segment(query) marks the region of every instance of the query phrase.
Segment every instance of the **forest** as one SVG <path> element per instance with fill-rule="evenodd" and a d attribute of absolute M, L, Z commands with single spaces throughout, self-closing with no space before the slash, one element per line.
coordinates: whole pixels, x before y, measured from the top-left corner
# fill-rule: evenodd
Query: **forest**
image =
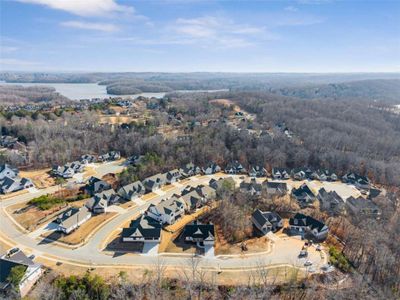
<path fill-rule="evenodd" d="M 397 85 L 396 80 L 383 81 L 374 81 L 382 92 L 381 100 L 375 100 L 380 94 L 371 93 L 372 86 L 371 81 L 347 83 L 343 93 L 341 85 L 328 85 L 317 94 L 313 88 L 302 96 L 295 90 L 280 92 L 273 90 L 237 91 L 206 93 L 170 93 L 162 99 L 152 99 L 159 107 L 150 111 L 152 117 L 145 123 L 133 123 L 125 126 L 101 124 L 95 110 L 36 113 L 32 115 L 0 117 L 1 134 L 16 137 L 28 146 L 29 152 L 23 155 L 12 152 L 0 155 L 0 162 L 31 169 L 46 167 L 75 160 L 84 154 L 102 154 L 111 150 L 121 151 L 122 156 L 147 154 L 144 163 L 138 168 L 129 168 L 119 178 L 125 183 L 169 170 L 190 162 L 202 166 L 213 160 L 222 166 L 233 160 L 239 160 L 246 168 L 250 165 L 264 165 L 269 172 L 274 167 L 307 167 L 332 169 L 340 176 L 351 171 L 368 176 L 374 184 L 385 187 L 387 193 L 376 200 L 382 211 L 381 219 L 362 218 L 332 217 L 321 214 L 316 210 L 308 213 L 324 220 L 333 229 L 332 233 L 342 241 L 342 251 L 351 267 L 350 276 L 354 288 L 321 288 L 330 279 L 317 276 L 301 284 L 277 285 L 270 282 L 256 287 L 245 286 L 235 287 L 219 286 L 209 282 L 199 282 L 199 277 L 174 281 L 149 279 L 141 284 L 134 284 L 117 277 L 114 282 L 106 283 L 104 293 L 111 299 L 138 298 L 151 293 L 165 299 L 181 296 L 188 298 L 201 293 L 200 299 L 240 298 L 249 295 L 253 298 L 316 299 L 396 299 L 400 290 L 400 252 L 398 248 L 400 232 L 399 190 L 400 184 L 400 116 L 392 110 L 396 87 L 385 88 L 386 84 Z M 221 208 L 208 217 L 224 220 L 236 219 L 235 225 L 224 221 L 225 231 L 246 233 L 249 223 L 243 216 L 245 211 L 250 212 L 255 206 L 240 194 L 233 193 L 222 203 Z M 94 278 L 58 278 L 48 289 L 56 299 L 98 299 L 86 283 Z M 256 118 L 244 121 L 235 127 L 230 124 L 228 118 L 233 112 L 235 105 Z M 283 201 L 259 199 L 263 209 L 272 209 L 283 212 L 292 209 Z M 179 139 L 159 134 L 159 129 L 167 126 L 175 127 L 181 134 L 188 135 L 191 139 Z M 233 105 L 221 106 L 210 101 L 216 99 L 228 99 Z M 356 89 L 361 85 L 372 97 L 363 97 Z M 231 238 L 238 241 L 243 237 L 239 234 L 232 234 Z M 75 285 L 80 287 L 73 292 L 68 288 Z M 179 118 L 180 122 L 175 125 L 171 121 Z M 331 252 L 339 261 L 339 253 Z M 42 294 L 42 299 L 51 299 Z M 291 131 L 290 137 L 284 132 Z M 385 92 L 394 96 L 385 96 Z"/>

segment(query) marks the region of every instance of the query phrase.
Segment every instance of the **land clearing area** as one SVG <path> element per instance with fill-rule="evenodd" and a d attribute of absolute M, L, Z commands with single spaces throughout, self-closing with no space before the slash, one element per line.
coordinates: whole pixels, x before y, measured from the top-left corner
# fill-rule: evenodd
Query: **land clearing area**
<path fill-rule="evenodd" d="M 55 185 L 55 180 L 54 178 L 50 176 L 50 170 L 52 169 L 46 168 L 48 169 L 44 169 L 29 171 L 20 171 L 19 177 L 27 178 L 31 179 L 34 184 L 37 188 L 46 188 Z"/>

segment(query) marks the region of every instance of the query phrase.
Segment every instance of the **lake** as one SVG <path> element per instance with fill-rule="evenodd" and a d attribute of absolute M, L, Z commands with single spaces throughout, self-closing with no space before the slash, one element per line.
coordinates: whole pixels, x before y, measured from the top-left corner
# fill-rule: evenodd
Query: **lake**
<path fill-rule="evenodd" d="M 161 98 L 165 96 L 166 92 L 148 93 L 144 93 L 132 95 L 117 95 L 107 94 L 106 87 L 105 85 L 99 85 L 95 83 L 12 83 L 4 82 L 0 81 L 0 85 L 18 85 L 26 87 L 33 86 L 42 86 L 53 87 L 57 92 L 66 97 L 72 100 L 88 99 L 97 98 L 119 97 L 128 98 L 138 98 L 139 96 Z M 202 90 L 190 91 L 185 90 L 176 92 L 205 92 L 228 91 L 226 90 Z"/>

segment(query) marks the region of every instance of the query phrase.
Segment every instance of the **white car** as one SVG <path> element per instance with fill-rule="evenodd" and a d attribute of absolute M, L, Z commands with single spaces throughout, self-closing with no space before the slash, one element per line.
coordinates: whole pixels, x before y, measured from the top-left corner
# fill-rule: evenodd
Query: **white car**
<path fill-rule="evenodd" d="M 311 266 L 312 264 L 312 262 L 308 260 L 304 263 L 304 266 L 308 267 L 306 266 Z"/>

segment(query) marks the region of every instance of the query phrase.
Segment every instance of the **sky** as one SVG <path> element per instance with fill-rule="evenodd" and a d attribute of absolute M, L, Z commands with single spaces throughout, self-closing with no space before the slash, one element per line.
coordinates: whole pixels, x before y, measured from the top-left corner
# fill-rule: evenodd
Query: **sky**
<path fill-rule="evenodd" d="M 316 0 L 278 1 L 159 0 L 126 1 L 122 0 L 0 0 L 0 70 L 26 71 L 135 72 L 149 71 L 178 72 L 208 71 L 213 72 L 400 72 L 400 0 L 354 1 Z"/>

